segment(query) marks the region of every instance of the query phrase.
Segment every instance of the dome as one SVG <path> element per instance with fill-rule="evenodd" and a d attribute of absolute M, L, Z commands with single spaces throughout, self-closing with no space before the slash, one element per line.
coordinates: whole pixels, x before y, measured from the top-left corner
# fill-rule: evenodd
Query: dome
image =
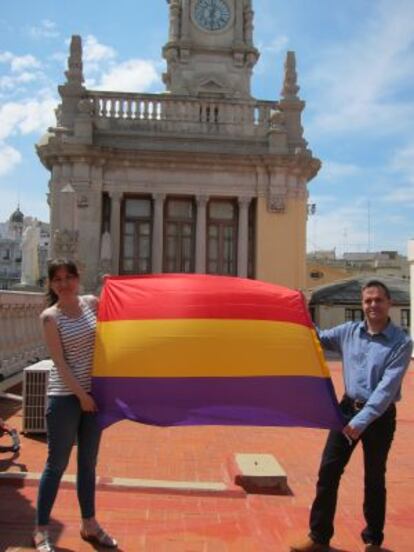
<path fill-rule="evenodd" d="M 17 208 L 12 214 L 9 219 L 11 223 L 16 223 L 23 224 L 24 216 L 22 212 L 20 211 L 19 206 Z"/>

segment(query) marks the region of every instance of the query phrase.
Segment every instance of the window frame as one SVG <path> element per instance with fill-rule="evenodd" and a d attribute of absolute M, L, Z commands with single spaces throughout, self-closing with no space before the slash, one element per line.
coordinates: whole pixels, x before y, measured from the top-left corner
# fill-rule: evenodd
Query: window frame
<path fill-rule="evenodd" d="M 153 262 L 152 255 L 153 231 L 154 205 L 153 198 L 148 195 L 125 195 L 122 201 L 121 212 L 121 227 L 120 238 L 121 242 L 120 247 L 120 262 L 119 273 L 124 275 L 141 274 L 151 274 Z M 140 235 L 138 232 L 139 225 L 149 223 L 149 254 L 147 258 L 148 260 L 148 271 L 141 271 L 139 267 L 139 262 L 142 257 L 134 255 L 139 251 L 139 245 Z M 134 224 L 133 237 L 133 256 L 127 259 L 133 258 L 133 268 L 132 272 L 124 268 L 124 262 L 126 259 L 124 252 L 125 244 L 125 227 L 126 223 L 130 223 Z M 130 200 L 139 200 L 148 201 L 150 205 L 150 215 L 146 217 L 140 216 L 127 216 L 127 202 Z"/>
<path fill-rule="evenodd" d="M 166 197 L 164 204 L 163 217 L 163 254 L 162 259 L 163 273 L 195 273 L 196 239 L 197 207 L 196 205 L 195 196 L 172 195 Z M 185 201 L 191 204 L 191 209 L 192 217 L 188 218 L 176 216 L 170 216 L 169 209 L 169 205 L 174 201 Z M 182 231 L 184 225 L 190 225 L 191 227 L 189 238 L 190 238 L 190 257 L 188 259 L 183 256 L 183 241 L 187 238 Z M 175 246 L 176 248 L 174 263 L 174 270 L 169 270 L 168 263 L 170 262 L 168 244 L 168 239 L 172 237 L 176 240 Z M 170 223 L 178 225 L 178 233 L 174 236 L 169 235 L 168 227 Z M 183 270 L 184 264 L 189 260 L 190 265 L 189 270 Z"/>
<path fill-rule="evenodd" d="M 211 274 L 231 276 L 237 276 L 238 270 L 238 233 L 239 207 L 237 198 L 231 197 L 211 197 L 207 205 L 206 238 L 206 273 Z M 223 230 L 228 227 L 233 227 L 233 241 L 234 257 L 233 262 L 234 264 L 232 272 L 223 271 L 223 267 L 226 261 L 224 257 L 224 238 L 225 238 Z M 210 271 L 209 265 L 211 259 L 209 258 L 210 242 L 209 230 L 211 225 L 218 225 L 219 230 L 218 233 L 217 271 L 214 272 Z M 231 203 L 234 208 L 234 216 L 232 220 L 228 219 L 220 219 L 210 216 L 210 209 L 212 204 L 217 202 L 226 203 Z"/>

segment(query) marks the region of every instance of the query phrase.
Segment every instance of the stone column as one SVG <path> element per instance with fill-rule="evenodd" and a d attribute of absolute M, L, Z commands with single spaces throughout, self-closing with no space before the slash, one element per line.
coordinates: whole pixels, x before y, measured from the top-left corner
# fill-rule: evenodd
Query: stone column
<path fill-rule="evenodd" d="M 120 244 L 121 234 L 120 230 L 121 220 L 121 207 L 122 193 L 117 191 L 110 192 L 111 204 L 111 222 L 110 226 L 112 251 L 112 273 L 115 275 L 119 274 L 120 260 Z"/>
<path fill-rule="evenodd" d="M 237 265 L 238 263 L 237 274 L 240 277 L 247 277 L 248 267 L 248 220 L 249 206 L 251 201 L 251 197 L 240 197 L 238 200 L 239 209 L 238 238 L 238 254 Z"/>
<path fill-rule="evenodd" d="M 207 216 L 206 209 L 208 200 L 208 196 L 201 195 L 196 197 L 197 207 L 196 241 L 196 254 L 195 265 L 196 273 L 206 273 L 206 228 Z"/>
<path fill-rule="evenodd" d="M 410 267 L 410 322 L 411 338 L 414 339 L 414 239 L 410 239 L 408 243 L 408 260 Z M 413 357 L 414 359 L 414 352 Z"/>
<path fill-rule="evenodd" d="M 153 222 L 152 245 L 152 273 L 162 273 L 163 255 L 163 233 L 164 211 L 164 203 L 166 195 L 161 193 L 153 193 L 154 205 L 154 217 Z"/>
<path fill-rule="evenodd" d="M 190 31 L 189 27 L 190 23 L 190 4 L 189 0 L 183 0 L 182 16 L 181 23 L 182 27 L 181 32 L 181 36 L 184 41 L 189 40 L 189 35 Z"/>
<path fill-rule="evenodd" d="M 239 1 L 235 3 L 235 21 L 234 44 L 235 47 L 239 47 L 243 45 L 244 23 L 244 8 L 243 3 Z"/>
<path fill-rule="evenodd" d="M 180 20 L 179 22 L 180 9 L 179 0 L 172 0 L 170 3 L 170 16 L 169 37 L 169 41 L 175 42 L 174 41 L 178 40 L 179 36 L 179 30 Z"/>

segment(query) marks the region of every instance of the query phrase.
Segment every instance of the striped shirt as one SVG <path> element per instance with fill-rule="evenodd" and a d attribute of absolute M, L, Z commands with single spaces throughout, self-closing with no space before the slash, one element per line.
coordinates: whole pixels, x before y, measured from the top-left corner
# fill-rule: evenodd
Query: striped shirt
<path fill-rule="evenodd" d="M 65 360 L 80 385 L 85 391 L 90 392 L 91 388 L 91 377 L 96 329 L 96 315 L 93 309 L 81 298 L 80 304 L 82 311 L 81 315 L 75 318 L 65 315 L 62 311 L 58 311 L 56 320 L 60 336 Z M 48 395 L 59 396 L 70 395 L 74 392 L 67 387 L 60 375 L 58 369 L 53 365 L 50 372 L 48 388 Z"/>

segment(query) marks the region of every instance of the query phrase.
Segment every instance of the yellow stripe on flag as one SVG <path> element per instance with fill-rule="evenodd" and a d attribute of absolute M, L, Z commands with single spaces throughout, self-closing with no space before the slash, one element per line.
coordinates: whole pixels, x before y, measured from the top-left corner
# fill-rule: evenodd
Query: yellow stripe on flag
<path fill-rule="evenodd" d="M 269 321 L 208 319 L 159 319 L 155 320 L 130 320 L 98 323 L 93 375 L 99 377 L 134 377 L 138 378 L 189 377 L 238 377 L 261 376 L 299 376 L 330 377 L 326 363 L 321 361 L 319 348 L 314 330 L 299 324 Z"/>

